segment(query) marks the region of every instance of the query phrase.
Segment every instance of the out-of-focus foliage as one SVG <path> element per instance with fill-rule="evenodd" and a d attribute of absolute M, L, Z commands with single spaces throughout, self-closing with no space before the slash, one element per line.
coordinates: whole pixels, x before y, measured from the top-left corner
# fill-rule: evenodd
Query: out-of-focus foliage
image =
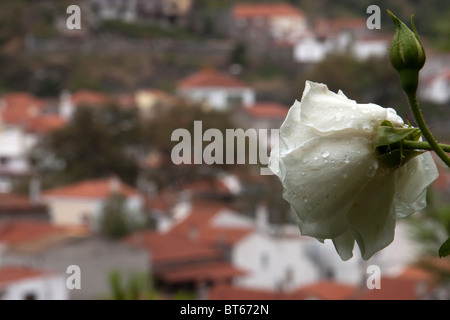
<path fill-rule="evenodd" d="M 122 109 L 112 106 L 110 107 L 78 107 L 72 119 L 68 125 L 51 133 L 33 150 L 31 157 L 42 174 L 44 186 L 53 186 L 88 179 L 99 178 L 114 174 L 118 175 L 122 180 L 134 185 L 137 177 L 138 169 L 137 158 L 133 156 L 132 147 L 138 144 L 139 134 L 139 126 L 135 109 Z"/>
<path fill-rule="evenodd" d="M 410 222 L 412 239 L 415 239 L 419 245 L 423 253 L 432 256 L 437 256 L 437 250 L 448 237 L 450 237 L 450 206 L 443 200 L 441 195 L 432 189 L 430 188 L 427 201 L 428 203 L 427 207 L 422 214 L 416 214 L 408 218 L 408 222 Z"/>
<path fill-rule="evenodd" d="M 127 201 L 126 197 L 120 194 L 112 194 L 104 203 L 101 211 L 98 223 L 100 233 L 107 237 L 114 239 L 121 238 L 129 234 L 145 227 L 145 223 L 144 218 L 141 212 L 132 212 L 130 208 L 127 205 Z"/>
<path fill-rule="evenodd" d="M 108 278 L 110 289 L 110 295 L 109 299 L 116 300 L 154 300 L 158 299 L 158 295 L 157 291 L 153 287 L 152 282 L 147 275 L 138 273 L 132 273 L 128 275 L 124 275 L 117 270 L 113 270 L 109 273 Z"/>

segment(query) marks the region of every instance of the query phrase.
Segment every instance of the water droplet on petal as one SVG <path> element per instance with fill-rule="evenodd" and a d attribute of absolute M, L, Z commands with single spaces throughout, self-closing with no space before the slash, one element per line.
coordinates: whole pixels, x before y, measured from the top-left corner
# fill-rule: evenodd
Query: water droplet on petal
<path fill-rule="evenodd" d="M 319 158 L 316 154 L 313 158 L 314 160 L 318 160 Z"/>
<path fill-rule="evenodd" d="M 325 152 L 322 152 L 321 156 L 323 157 L 321 158 L 327 158 L 330 154 L 331 153 L 327 151 L 323 151 Z"/>
<path fill-rule="evenodd" d="M 372 177 L 375 175 L 377 168 L 373 166 L 370 166 L 367 173 L 367 176 Z"/>

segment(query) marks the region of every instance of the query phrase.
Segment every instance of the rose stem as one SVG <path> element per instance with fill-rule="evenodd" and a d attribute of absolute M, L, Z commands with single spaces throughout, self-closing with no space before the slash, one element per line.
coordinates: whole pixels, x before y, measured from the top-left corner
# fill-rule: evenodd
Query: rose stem
<path fill-rule="evenodd" d="M 442 148 L 437 142 L 432 135 L 427 126 L 424 119 L 417 100 L 416 94 L 407 94 L 408 99 L 415 118 L 418 125 L 423 135 L 426 140 L 430 145 L 430 146 L 445 164 L 450 168 L 450 159 Z"/>

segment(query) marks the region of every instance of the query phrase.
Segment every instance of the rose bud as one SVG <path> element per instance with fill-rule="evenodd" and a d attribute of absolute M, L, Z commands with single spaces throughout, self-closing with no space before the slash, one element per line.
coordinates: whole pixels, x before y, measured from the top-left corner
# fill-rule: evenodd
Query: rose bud
<path fill-rule="evenodd" d="M 390 50 L 390 60 L 393 67 L 399 74 L 402 87 L 407 94 L 415 94 L 418 86 L 418 78 L 419 72 L 425 64 L 426 58 L 425 51 L 414 24 L 413 15 L 411 18 L 412 31 L 390 11 L 388 11 L 394 22 L 395 26 L 395 32 Z"/>

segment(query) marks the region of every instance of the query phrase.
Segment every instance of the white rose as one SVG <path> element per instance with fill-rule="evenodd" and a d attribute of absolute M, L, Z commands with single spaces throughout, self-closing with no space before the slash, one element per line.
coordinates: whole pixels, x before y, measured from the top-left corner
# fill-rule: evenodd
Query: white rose
<path fill-rule="evenodd" d="M 393 240 L 396 220 L 426 207 L 426 189 L 439 175 L 430 153 L 424 153 L 412 159 L 398 169 L 386 169 L 378 162 L 373 143 L 373 135 L 383 120 L 388 120 L 395 126 L 404 126 L 404 122 L 393 109 L 387 109 L 374 104 L 359 104 L 347 98 L 340 90 L 338 94 L 329 91 L 326 85 L 307 81 L 301 102 L 296 101 L 290 109 L 286 118 L 280 129 L 280 141 L 270 154 L 269 167 L 280 179 L 284 187 L 283 198 L 290 203 L 296 215 L 301 233 L 321 240 L 331 239 L 342 260 L 349 260 L 353 255 L 354 241 L 358 244 L 363 259 L 367 260 L 375 253 L 390 244 Z"/>

